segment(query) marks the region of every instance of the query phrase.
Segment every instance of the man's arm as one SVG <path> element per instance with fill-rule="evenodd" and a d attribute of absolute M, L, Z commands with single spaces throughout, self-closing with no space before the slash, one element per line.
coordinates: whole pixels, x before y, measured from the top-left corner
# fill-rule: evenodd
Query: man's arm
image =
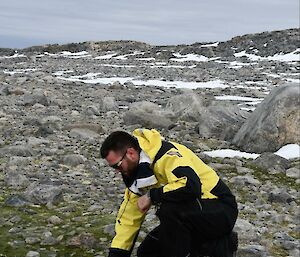
<path fill-rule="evenodd" d="M 143 219 L 144 221 L 145 214 L 140 212 L 137 206 L 138 196 L 134 194 L 127 189 L 126 188 L 124 200 L 120 207 L 117 217 L 115 226 L 115 230 L 116 234 L 112 241 L 110 250 L 109 257 L 129 257 L 133 248 L 136 239 L 141 226 Z"/>

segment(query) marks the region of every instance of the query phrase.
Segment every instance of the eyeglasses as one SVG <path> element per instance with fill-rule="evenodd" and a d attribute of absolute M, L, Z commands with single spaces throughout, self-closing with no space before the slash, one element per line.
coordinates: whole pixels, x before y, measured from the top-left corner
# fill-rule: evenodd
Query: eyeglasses
<path fill-rule="evenodd" d="M 114 169 L 119 169 L 122 164 L 123 161 L 127 153 L 127 148 L 124 154 L 120 160 L 121 161 L 119 161 L 115 164 L 109 166 Z"/>

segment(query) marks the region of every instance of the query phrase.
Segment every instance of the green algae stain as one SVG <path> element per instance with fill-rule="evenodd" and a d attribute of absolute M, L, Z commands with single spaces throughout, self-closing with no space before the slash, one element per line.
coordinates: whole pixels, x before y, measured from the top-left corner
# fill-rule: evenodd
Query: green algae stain
<path fill-rule="evenodd" d="M 114 217 L 108 214 L 101 213 L 95 214 L 91 213 L 89 214 L 83 213 L 87 208 L 83 205 L 74 206 L 74 211 L 66 215 L 59 210 L 61 206 L 50 210 L 43 206 L 32 206 L 15 208 L 5 206 L 1 200 L 0 203 L 1 212 L 0 221 L 0 257 L 6 257 L 25 256 L 30 250 L 39 252 L 41 257 L 56 256 L 58 257 L 63 256 L 87 257 L 99 254 L 103 255 L 111 238 L 103 232 L 103 226 L 113 223 Z M 78 247 L 68 246 L 68 240 L 81 233 L 89 233 L 99 242 L 94 249 L 82 246 Z M 61 237 L 61 240 L 52 246 L 44 246 L 37 243 L 30 245 L 25 243 L 25 238 L 29 235 L 33 235 L 40 239 L 44 231 L 50 231 L 55 238 Z M 52 225 L 48 223 L 48 218 L 55 215 L 62 219 L 62 223 L 58 225 Z M 14 217 L 20 217 L 15 220 Z M 105 240 L 101 242 L 100 238 Z"/>

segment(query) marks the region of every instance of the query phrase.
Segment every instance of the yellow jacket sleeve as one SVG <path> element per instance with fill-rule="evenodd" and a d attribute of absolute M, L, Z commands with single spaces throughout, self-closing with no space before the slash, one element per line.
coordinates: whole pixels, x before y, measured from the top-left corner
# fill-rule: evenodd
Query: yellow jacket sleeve
<path fill-rule="evenodd" d="M 130 251 L 134 245 L 137 236 L 140 229 L 142 223 L 145 217 L 145 214 L 140 212 L 137 206 L 137 201 L 139 196 L 133 193 L 126 189 L 124 199 L 120 207 L 117 217 L 115 226 L 115 230 L 116 234 L 112 241 L 111 248 L 116 248 L 125 250 Z"/>

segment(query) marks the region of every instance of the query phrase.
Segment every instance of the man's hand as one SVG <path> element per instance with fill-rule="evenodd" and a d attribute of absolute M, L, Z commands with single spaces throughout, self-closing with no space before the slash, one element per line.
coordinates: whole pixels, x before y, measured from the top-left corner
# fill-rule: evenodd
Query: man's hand
<path fill-rule="evenodd" d="M 148 195 L 144 195 L 140 197 L 139 198 L 137 204 L 138 208 L 142 213 L 146 213 L 149 209 L 151 207 L 152 201 L 151 203 L 151 199 Z"/>

